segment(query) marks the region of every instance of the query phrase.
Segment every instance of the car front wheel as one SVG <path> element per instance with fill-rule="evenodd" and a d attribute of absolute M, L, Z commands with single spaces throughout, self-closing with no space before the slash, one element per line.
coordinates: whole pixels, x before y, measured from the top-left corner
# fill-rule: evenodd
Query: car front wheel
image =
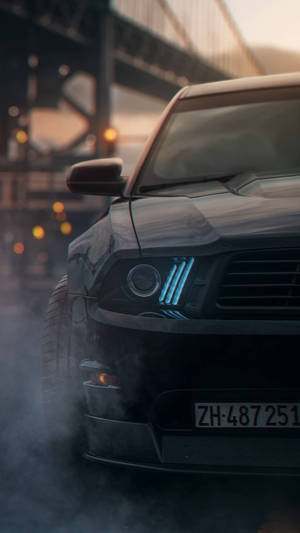
<path fill-rule="evenodd" d="M 42 356 L 42 391 L 46 439 L 52 452 L 61 454 L 71 460 L 80 456 L 84 446 L 83 417 L 83 394 L 79 374 L 79 362 L 73 354 L 71 349 L 72 335 L 71 312 L 68 299 L 68 278 L 66 274 L 56 286 L 50 298 L 45 321 Z"/>

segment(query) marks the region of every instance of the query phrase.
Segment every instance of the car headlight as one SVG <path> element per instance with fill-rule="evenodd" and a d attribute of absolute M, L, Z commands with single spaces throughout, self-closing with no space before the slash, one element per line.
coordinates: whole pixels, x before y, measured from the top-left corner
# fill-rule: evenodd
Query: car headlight
<path fill-rule="evenodd" d="M 192 289 L 193 267 L 195 261 L 194 257 L 166 257 L 162 258 L 148 258 L 142 262 L 137 259 L 120 259 L 110 267 L 105 276 L 101 275 L 99 282 L 95 287 L 98 297 L 98 301 L 101 308 L 121 313 L 140 315 L 160 313 L 171 315 L 167 311 L 172 310 L 172 318 L 174 313 L 181 310 L 184 306 L 188 292 Z"/>
<path fill-rule="evenodd" d="M 129 272 L 127 278 L 128 287 L 133 294 L 139 297 L 145 298 L 153 296 L 160 289 L 161 285 L 161 278 L 160 274 L 157 269 L 153 266 L 148 264 L 139 264 L 132 268 Z"/>

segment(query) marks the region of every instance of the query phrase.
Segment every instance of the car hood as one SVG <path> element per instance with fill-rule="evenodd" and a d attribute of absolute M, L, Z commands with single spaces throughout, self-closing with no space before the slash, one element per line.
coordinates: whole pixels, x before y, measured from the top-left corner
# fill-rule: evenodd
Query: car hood
<path fill-rule="evenodd" d="M 186 248 L 203 246 L 221 249 L 224 245 L 253 246 L 259 237 L 261 246 L 268 242 L 272 246 L 279 238 L 284 237 L 286 245 L 299 245 L 300 229 L 300 209 L 299 182 L 295 192 L 290 185 L 288 197 L 273 194 L 271 198 L 258 195 L 256 189 L 253 194 L 243 194 L 236 188 L 231 190 L 217 182 L 215 189 L 211 188 L 210 194 L 197 196 L 196 188 L 190 196 L 153 196 L 132 201 L 133 220 L 142 251 L 146 253 L 159 253 L 163 250 L 170 250 Z"/>

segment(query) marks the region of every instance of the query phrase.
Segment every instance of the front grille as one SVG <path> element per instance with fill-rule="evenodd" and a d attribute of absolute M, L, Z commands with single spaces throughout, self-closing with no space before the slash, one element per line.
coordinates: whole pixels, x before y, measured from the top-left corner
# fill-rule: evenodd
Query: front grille
<path fill-rule="evenodd" d="M 254 251 L 234 255 L 227 265 L 222 279 L 217 298 L 217 308 L 229 310 L 256 310 L 265 311 L 272 310 L 279 311 L 283 310 L 300 311 L 300 249 Z"/>

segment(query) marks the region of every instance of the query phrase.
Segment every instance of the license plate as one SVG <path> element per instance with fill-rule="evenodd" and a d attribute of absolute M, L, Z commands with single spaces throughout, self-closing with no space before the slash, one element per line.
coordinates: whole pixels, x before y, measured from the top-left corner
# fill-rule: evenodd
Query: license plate
<path fill-rule="evenodd" d="M 195 403 L 195 424 L 197 428 L 288 428 L 300 428 L 300 403 L 231 403 Z"/>

